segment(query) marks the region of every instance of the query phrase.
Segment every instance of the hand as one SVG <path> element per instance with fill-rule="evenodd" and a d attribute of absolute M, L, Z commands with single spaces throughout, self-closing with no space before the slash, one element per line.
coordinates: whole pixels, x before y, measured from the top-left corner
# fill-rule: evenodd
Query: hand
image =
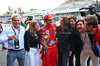
<path fill-rule="evenodd" d="M 43 44 L 44 49 L 45 48 L 49 48 L 48 47 L 46 44 Z"/>
<path fill-rule="evenodd" d="M 8 40 L 12 40 L 17 39 L 17 35 L 13 35 L 9 37 L 8 36 Z"/>
<path fill-rule="evenodd" d="M 70 57 L 72 55 L 72 51 L 70 51 L 69 54 Z"/>
<path fill-rule="evenodd" d="M 41 44 L 44 48 L 48 48 L 49 47 L 45 44 L 41 42 Z"/>
<path fill-rule="evenodd" d="M 56 38 L 57 42 L 58 44 L 58 38 Z"/>

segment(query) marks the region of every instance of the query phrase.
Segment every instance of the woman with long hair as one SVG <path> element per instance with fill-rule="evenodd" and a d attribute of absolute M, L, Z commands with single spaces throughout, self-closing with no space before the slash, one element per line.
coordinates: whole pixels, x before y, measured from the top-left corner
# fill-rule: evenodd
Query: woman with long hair
<path fill-rule="evenodd" d="M 68 17 L 61 17 L 60 20 L 60 26 L 57 27 L 57 31 L 58 45 L 58 66 L 67 66 L 67 64 L 69 56 L 70 55 L 72 54 L 70 50 L 70 46 L 69 48 L 70 43 L 69 40 L 70 42 L 69 38 L 72 31 L 71 27 L 70 29 L 69 26 L 70 28 L 69 21 Z"/>
<path fill-rule="evenodd" d="M 27 65 L 30 66 L 39 66 L 39 60 L 40 56 L 39 58 L 40 52 L 39 50 L 40 46 L 40 38 L 39 25 L 37 21 L 32 21 L 34 22 L 31 22 L 29 29 L 25 32 L 24 39 L 24 45 L 25 49 L 27 52 Z"/>

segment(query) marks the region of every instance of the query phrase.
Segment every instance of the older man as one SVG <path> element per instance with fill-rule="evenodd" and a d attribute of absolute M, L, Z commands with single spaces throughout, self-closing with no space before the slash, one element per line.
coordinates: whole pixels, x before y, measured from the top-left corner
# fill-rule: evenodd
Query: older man
<path fill-rule="evenodd" d="M 12 20 L 12 26 L 9 27 L 4 30 L 3 29 L 3 33 L 2 31 L 0 38 L 1 36 L 0 41 L 0 43 L 4 43 L 8 42 L 8 48 L 7 61 L 7 66 L 14 66 L 14 62 L 16 58 L 17 59 L 19 64 L 19 66 L 24 66 L 25 62 L 25 56 L 24 43 L 24 35 L 25 29 L 22 27 L 20 25 L 21 21 L 20 23 L 20 15 L 16 14 L 14 14 L 14 16 L 13 14 L 11 18 Z M 17 43 L 18 42 L 16 47 L 15 40 L 15 39 L 18 39 Z"/>

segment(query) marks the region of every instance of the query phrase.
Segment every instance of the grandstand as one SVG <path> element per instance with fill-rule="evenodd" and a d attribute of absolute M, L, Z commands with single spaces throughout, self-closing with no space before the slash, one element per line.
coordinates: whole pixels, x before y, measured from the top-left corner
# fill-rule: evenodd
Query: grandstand
<path fill-rule="evenodd" d="M 89 5 L 96 4 L 96 1 L 94 0 L 68 0 L 66 1 L 59 6 L 54 9 L 55 10 L 50 11 L 50 15 L 51 14 L 56 17 L 57 16 L 61 15 L 60 16 L 60 17 L 63 16 L 68 16 L 73 15 L 80 16 L 80 12 L 82 11 L 86 11 L 87 10 L 82 10 L 80 11 L 79 9 L 84 7 L 88 7 Z M 98 2 L 99 4 L 99 0 L 98 0 Z"/>

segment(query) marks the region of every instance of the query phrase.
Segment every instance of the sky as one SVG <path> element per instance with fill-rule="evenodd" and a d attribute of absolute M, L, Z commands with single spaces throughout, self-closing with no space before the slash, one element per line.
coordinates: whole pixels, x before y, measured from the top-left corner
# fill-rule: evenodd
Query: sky
<path fill-rule="evenodd" d="M 15 10 L 16 9 L 19 7 L 21 7 L 22 11 L 24 10 L 25 12 L 30 10 L 32 8 L 36 8 L 40 10 L 42 10 L 48 8 L 51 10 L 52 10 L 63 3 L 64 2 L 66 1 L 64 0 L 0 0 L 1 1 L 0 4 L 0 15 L 3 14 L 3 13 L 8 11 L 8 7 L 10 6 L 11 8 Z"/>

